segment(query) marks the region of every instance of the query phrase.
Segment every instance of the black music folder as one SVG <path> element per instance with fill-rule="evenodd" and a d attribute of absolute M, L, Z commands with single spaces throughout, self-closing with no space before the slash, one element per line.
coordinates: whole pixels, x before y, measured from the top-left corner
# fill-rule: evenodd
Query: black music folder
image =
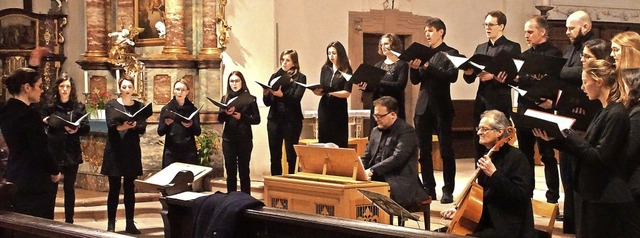
<path fill-rule="evenodd" d="M 469 58 L 465 57 L 464 55 L 456 56 L 451 55 L 447 54 L 447 58 L 452 62 L 455 67 L 461 70 L 473 69 L 476 71 L 480 71 L 484 69 L 486 64 L 493 58 L 487 55 L 481 54 L 476 54 Z"/>
<path fill-rule="evenodd" d="M 511 113 L 511 115 L 515 124 L 518 128 L 536 129 L 540 129 L 546 132 L 548 136 L 555 138 L 560 138 L 564 137 L 562 134 L 561 130 L 571 128 L 575 122 L 575 118 L 570 118 L 536 110 L 532 109 L 527 109 L 523 114 Z"/>
<path fill-rule="evenodd" d="M 153 113 L 151 103 L 149 103 L 134 113 L 133 114 L 126 112 L 114 107 L 113 109 L 117 112 L 117 115 L 115 115 L 114 119 L 120 121 L 132 121 L 145 120 L 150 117 Z"/>
<path fill-rule="evenodd" d="M 206 97 L 208 100 L 216 106 L 224 110 L 225 110 L 231 107 L 238 107 L 247 105 L 253 102 L 253 97 L 245 97 L 237 96 L 235 97 L 230 99 L 225 103 L 220 102 L 210 98 L 211 97 Z"/>
<path fill-rule="evenodd" d="M 288 84 L 291 80 L 291 78 L 287 73 L 283 72 L 282 73 L 282 74 L 272 79 L 266 84 L 256 81 L 255 82 L 260 85 L 263 89 L 268 89 L 277 90 L 281 88 L 281 86 Z"/>
<path fill-rule="evenodd" d="M 378 85 L 381 80 L 387 73 L 387 71 L 377 67 L 363 63 L 362 63 L 353 74 L 354 75 L 349 75 L 345 73 L 343 74 L 347 80 L 352 82 L 352 84 L 358 84 L 362 82 L 367 82 L 367 88 L 374 88 Z"/>
<path fill-rule="evenodd" d="M 167 118 L 170 118 L 174 120 L 181 121 L 191 121 L 193 118 L 200 110 L 204 105 L 203 105 L 199 108 L 198 108 L 193 112 L 189 115 L 186 116 L 172 110 L 168 109 L 164 110 L 166 111 L 164 112 Z"/>
<path fill-rule="evenodd" d="M 490 61 L 485 64 L 485 68 L 483 70 L 492 74 L 496 76 L 501 72 L 505 72 L 507 74 L 506 83 L 513 82 L 513 81 L 517 75 L 525 61 L 513 57 L 506 52 L 502 51 L 497 55 L 493 57 Z"/>
<path fill-rule="evenodd" d="M 338 91 L 330 87 L 319 84 L 305 84 L 298 82 L 294 82 L 297 84 L 306 88 L 307 89 L 314 91 L 313 90 L 320 88 L 322 89 L 324 93 L 328 93 Z M 347 80 L 348 82 L 348 79 Z"/>
<path fill-rule="evenodd" d="M 561 57 L 557 57 L 538 54 L 529 53 L 527 54 L 522 54 L 521 57 L 525 61 L 520 70 L 521 73 L 532 74 L 540 74 L 554 76 L 559 76 L 561 70 L 565 63 L 566 63 L 567 59 Z"/>
<path fill-rule="evenodd" d="M 82 120 L 86 118 L 89 114 L 90 113 L 87 113 L 74 121 L 70 121 L 61 117 L 57 115 L 53 115 L 49 116 L 47 120 L 49 126 L 57 128 L 62 128 L 65 126 L 74 129 L 79 127 Z"/>
<path fill-rule="evenodd" d="M 398 58 L 404 61 L 408 62 L 415 59 L 420 59 L 422 63 L 425 63 L 438 52 L 438 51 L 417 42 L 413 42 L 405 51 L 398 56 Z"/>

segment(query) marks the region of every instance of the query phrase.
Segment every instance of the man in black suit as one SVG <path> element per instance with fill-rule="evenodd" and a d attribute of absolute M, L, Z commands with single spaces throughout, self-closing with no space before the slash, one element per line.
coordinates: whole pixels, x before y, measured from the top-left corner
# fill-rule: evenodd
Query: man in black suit
<path fill-rule="evenodd" d="M 421 202 L 428 200 L 428 196 L 426 192 L 420 184 L 417 172 L 417 153 L 418 147 L 415 129 L 398 117 L 398 103 L 393 97 L 385 96 L 374 101 L 374 111 L 373 116 L 377 123 L 377 127 L 372 129 L 365 152 L 361 158 L 367 174 L 370 180 L 388 182 L 391 192 L 391 198 L 407 210 L 415 210 L 420 206 Z"/>
<path fill-rule="evenodd" d="M 531 130 L 527 128 L 517 128 L 517 136 L 519 148 L 526 154 L 533 173 L 534 165 L 534 145 L 538 143 L 538 150 L 541 155 L 544 166 L 545 176 L 547 188 L 546 197 L 548 203 L 557 203 L 559 198 L 559 177 L 555 152 L 548 142 L 540 139 L 536 139 Z M 557 57 L 562 57 L 562 52 L 548 41 L 549 24 L 543 16 L 536 16 L 529 19 L 524 25 L 525 37 L 530 47 L 522 54 L 538 54 Z M 537 102 L 523 96 L 518 97 L 518 101 L 517 112 L 523 114 L 528 108 L 553 113 L 552 106 L 556 92 L 552 95 L 547 95 L 543 98 L 536 98 Z M 558 72 L 557 75 L 538 75 L 520 74 L 516 80 L 518 85 L 521 89 L 528 90 L 534 87 L 548 87 L 548 82 L 557 80 Z"/>
<path fill-rule="evenodd" d="M 431 154 L 432 150 L 432 132 L 437 132 L 443 166 L 444 188 L 441 203 L 452 203 L 455 180 L 456 168 L 452 146 L 452 123 L 454 115 L 450 92 L 450 84 L 457 82 L 458 71 L 448 59 L 445 54 L 455 55 L 459 54 L 458 50 L 448 46 L 443 40 L 446 33 L 446 26 L 440 18 L 431 18 L 426 21 L 425 32 L 428 44 L 433 50 L 438 51 L 429 61 L 422 64 L 421 59 L 410 60 L 410 78 L 413 85 L 420 84 L 420 91 L 416 105 L 414 121 L 418 135 L 421 171 L 423 183 L 432 199 L 436 199 L 435 187 L 436 183 L 434 176 L 433 163 Z"/>
<path fill-rule="evenodd" d="M 581 55 L 585 42 L 591 39 L 593 35 L 591 31 L 592 23 L 590 16 L 585 11 L 576 11 L 569 16 L 566 21 L 566 34 L 572 44 L 565 52 L 563 57 L 568 59 L 561 71 L 559 79 L 569 87 L 573 87 L 580 88 L 582 84 L 582 68 Z M 572 182 L 573 166 L 571 162 L 575 158 L 572 154 L 561 152 L 559 161 L 561 178 L 565 194 L 564 207 L 562 219 L 563 219 L 563 233 L 575 234 L 574 203 L 573 185 Z M 590 102 L 584 94 L 581 99 L 586 108 L 581 108 L 575 111 L 581 111 L 583 114 L 574 114 L 572 109 L 569 111 L 558 110 L 558 113 L 577 118 L 576 125 L 588 125 L 592 116 L 596 113 L 592 110 L 588 110 L 588 114 L 585 109 L 600 108 L 599 102 Z M 586 127 L 578 126 L 577 130 L 586 130 Z"/>
<path fill-rule="evenodd" d="M 505 82 L 507 77 L 506 72 L 501 72 L 497 75 L 492 74 L 485 71 L 478 71 L 473 69 L 469 69 L 464 71 L 463 79 L 469 84 L 474 83 L 478 79 L 479 85 L 475 101 L 473 118 L 475 126 L 479 123 L 481 113 L 487 110 L 496 109 L 508 116 L 512 108 L 510 89 Z M 507 21 L 506 15 L 500 11 L 490 11 L 485 17 L 484 25 L 488 41 L 477 46 L 474 54 L 482 54 L 491 56 L 495 56 L 503 51 L 514 56 L 521 54 L 521 49 L 519 44 L 507 39 L 503 34 Z M 476 134 L 474 137 L 474 144 L 476 152 L 476 161 L 486 153 L 487 149 L 483 146 L 479 144 L 479 138 Z"/>

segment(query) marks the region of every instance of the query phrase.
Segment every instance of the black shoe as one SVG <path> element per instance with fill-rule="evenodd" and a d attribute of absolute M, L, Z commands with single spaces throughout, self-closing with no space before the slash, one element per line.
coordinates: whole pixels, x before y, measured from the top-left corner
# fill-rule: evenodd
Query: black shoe
<path fill-rule="evenodd" d="M 126 228 L 125 227 L 125 232 L 131 234 L 141 234 L 140 230 L 138 230 L 133 221 L 127 221 Z"/>
<path fill-rule="evenodd" d="M 451 193 L 444 193 L 440 201 L 441 204 L 448 204 L 453 203 L 453 197 Z"/>
<path fill-rule="evenodd" d="M 556 215 L 555 220 L 560 222 L 564 220 L 564 216 L 562 215 Z"/>
<path fill-rule="evenodd" d="M 107 231 L 114 232 L 115 232 L 115 222 L 108 222 L 108 224 Z"/>

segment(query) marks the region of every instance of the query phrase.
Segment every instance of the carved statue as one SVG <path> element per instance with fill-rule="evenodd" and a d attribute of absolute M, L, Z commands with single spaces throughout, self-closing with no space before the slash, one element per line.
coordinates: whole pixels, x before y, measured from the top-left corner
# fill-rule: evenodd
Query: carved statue
<path fill-rule="evenodd" d="M 157 23 L 156 21 L 155 27 L 158 32 L 158 37 L 161 38 L 165 38 L 166 32 L 166 27 L 163 21 L 158 21 Z"/>
<path fill-rule="evenodd" d="M 123 28 L 121 32 L 114 32 L 108 33 L 109 37 L 117 36 L 109 52 L 109 61 L 114 64 L 122 64 L 124 57 L 125 53 L 127 53 L 131 47 L 135 45 L 135 43 L 133 40 L 140 32 L 144 30 L 143 28 L 138 28 L 131 26 L 127 28 Z"/>

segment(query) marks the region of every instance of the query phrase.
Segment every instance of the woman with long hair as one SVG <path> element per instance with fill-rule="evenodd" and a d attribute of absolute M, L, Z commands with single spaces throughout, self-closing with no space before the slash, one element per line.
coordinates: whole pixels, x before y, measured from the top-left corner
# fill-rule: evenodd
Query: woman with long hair
<path fill-rule="evenodd" d="M 345 48 L 338 40 L 329 44 L 326 48 L 327 59 L 321 69 L 320 82 L 322 86 L 332 89 L 326 93 L 321 87 L 313 90 L 315 95 L 321 96 L 318 108 L 318 141 L 321 143 L 334 143 L 340 147 L 345 148 L 348 146 L 348 107 L 347 98 L 351 95 L 352 85 L 341 73 L 353 74 Z"/>
<path fill-rule="evenodd" d="M 19 68 L 10 75 L 2 79 L 3 84 L 12 96 L 0 110 L 0 128 L 9 150 L 7 166 L 5 177 L 7 181 L 16 184 L 17 191 L 9 201 L 15 212 L 49 219 L 54 219 L 54 208 L 58 182 L 61 178 L 58 165 L 49 151 L 44 125 L 38 111 L 32 107 L 32 103 L 39 103 L 42 91 L 42 81 L 38 72 L 30 68 Z"/>
<path fill-rule="evenodd" d="M 120 90 L 120 96 L 116 99 L 112 99 L 106 103 L 106 121 L 108 129 L 107 140 L 104 152 L 104 157 L 101 170 L 101 174 L 108 176 L 109 184 L 109 188 L 107 204 L 108 231 L 115 231 L 116 215 L 121 187 L 124 187 L 124 200 L 126 223 L 125 231 L 130 234 L 141 234 L 135 225 L 134 219 L 135 205 L 135 179 L 142 174 L 142 169 L 140 140 L 140 136 L 146 132 L 147 119 L 142 119 L 130 121 L 123 121 L 119 115 L 121 111 L 133 114 L 144 107 L 143 103 L 133 99 L 134 85 L 134 81 L 130 76 L 124 76 L 118 83 Z"/>
<path fill-rule="evenodd" d="M 624 82 L 617 77 L 614 65 L 606 60 L 595 60 L 588 63 L 588 67 L 584 68 L 582 74 L 582 89 L 587 95 L 590 100 L 597 100 L 601 102 L 602 108 L 595 116 L 589 125 L 584 138 L 568 128 L 563 128 L 564 138 L 549 138 L 545 132 L 538 129 L 533 130 L 535 135 L 545 140 L 551 140 L 551 144 L 559 150 L 574 155 L 572 163 L 575 169 L 573 179 L 574 186 L 576 237 L 626 237 L 623 219 L 628 216 L 633 200 L 624 178 L 625 172 L 625 154 L 618 151 L 624 151 L 627 141 L 629 129 L 629 118 L 624 106 L 628 96 Z"/>
<path fill-rule="evenodd" d="M 618 71 L 629 68 L 640 68 L 640 34 L 636 32 L 632 31 L 628 31 L 617 34 L 613 37 L 611 41 L 611 55 L 615 60 Z"/>
<path fill-rule="evenodd" d="M 251 125 L 256 125 L 260 123 L 260 117 L 255 97 L 251 95 L 247 86 L 246 81 L 242 73 L 238 71 L 234 71 L 229 74 L 227 85 L 227 92 L 222 98 L 222 103 L 230 103 L 233 101 L 234 106 L 221 110 L 218 116 L 218 121 L 224 124 L 224 129 L 222 135 L 223 140 L 222 144 L 223 150 L 225 168 L 227 173 L 227 192 L 237 191 L 237 173 L 240 178 L 241 191 L 247 194 L 251 194 L 250 173 L 250 162 L 253 145 L 252 138 L 253 140 Z"/>
<path fill-rule="evenodd" d="M 88 120 L 86 116 L 80 123 L 79 127 L 71 128 L 67 126 L 59 127 L 50 124 L 47 128 L 49 150 L 56 160 L 64 177 L 63 182 L 64 197 L 65 217 L 65 222 L 74 224 L 75 193 L 75 185 L 79 164 L 83 163 L 82 153 L 80 145 L 80 136 L 88 135 L 90 128 Z M 42 108 L 43 121 L 46 125 L 51 117 L 59 117 L 69 121 L 74 122 L 87 114 L 84 104 L 78 101 L 75 81 L 66 75 L 57 79 L 49 90 L 46 101 Z"/>
<path fill-rule="evenodd" d="M 281 161 L 282 157 L 282 144 L 284 140 L 288 169 L 287 173 L 291 174 L 295 172 L 296 158 L 297 156 L 295 151 L 293 145 L 298 144 L 300 135 L 302 131 L 302 124 L 303 116 L 300 102 L 304 94 L 305 88 L 295 83 L 296 82 L 306 84 L 306 76 L 300 72 L 300 66 L 298 60 L 298 53 L 294 50 L 289 49 L 281 52 L 280 57 L 281 66 L 278 71 L 271 75 L 269 82 L 270 82 L 285 74 L 290 78 L 290 82 L 283 84 L 279 89 L 263 89 L 263 101 L 266 106 L 270 107 L 268 116 L 267 129 L 271 161 L 271 175 L 279 175 L 283 174 Z"/>
<path fill-rule="evenodd" d="M 179 162 L 191 164 L 198 164 L 198 158 L 195 137 L 201 134 L 201 130 L 199 114 L 196 107 L 188 98 L 190 90 L 188 85 L 184 79 L 178 79 L 173 86 L 174 97 L 169 103 L 162 108 L 159 118 L 159 122 L 157 132 L 159 136 L 165 136 L 162 164 L 162 169 L 175 162 Z M 191 116 L 195 111 L 196 113 L 189 121 L 177 115 L 179 114 L 185 117 Z"/>

